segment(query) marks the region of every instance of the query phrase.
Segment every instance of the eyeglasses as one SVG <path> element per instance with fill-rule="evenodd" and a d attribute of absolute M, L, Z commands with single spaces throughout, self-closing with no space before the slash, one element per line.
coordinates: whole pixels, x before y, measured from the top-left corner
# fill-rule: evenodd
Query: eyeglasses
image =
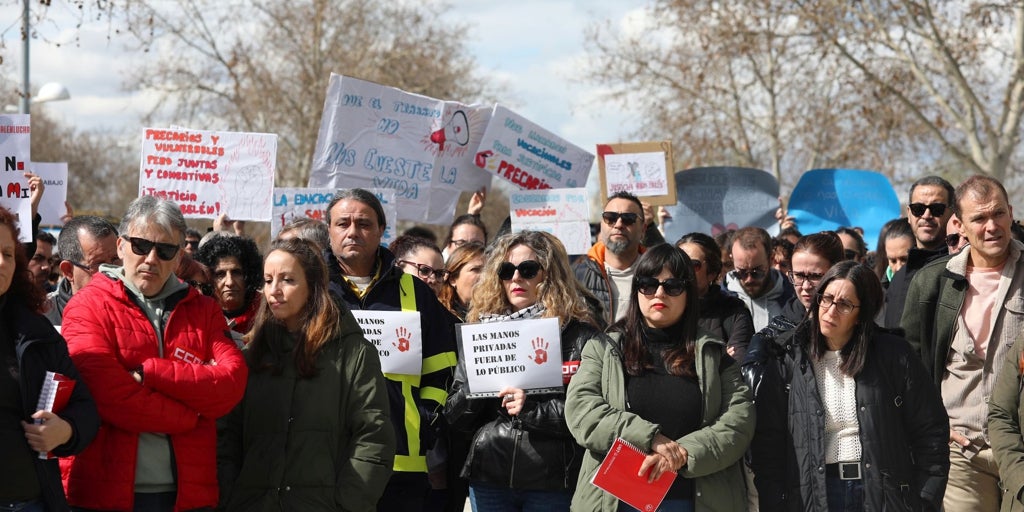
<path fill-rule="evenodd" d="M 699 271 L 703 267 L 703 263 L 701 260 L 697 259 L 692 259 L 691 257 L 691 265 L 694 270 L 695 271 Z"/>
<path fill-rule="evenodd" d="M 858 258 L 858 254 L 855 250 L 849 249 L 844 249 L 844 256 L 846 260 L 854 260 Z"/>
<path fill-rule="evenodd" d="M 498 278 L 504 281 L 511 280 L 514 276 L 517 269 L 522 279 L 531 279 L 537 276 L 539 272 L 542 268 L 539 262 L 532 260 L 525 260 L 514 266 L 511 262 L 502 262 L 498 269 Z"/>
<path fill-rule="evenodd" d="M 809 283 L 813 286 L 816 286 L 824 276 L 824 274 L 795 272 L 789 271 L 788 276 L 793 285 L 797 287 L 803 286 L 805 283 Z"/>
<path fill-rule="evenodd" d="M 190 247 L 193 251 L 198 250 L 200 241 L 198 240 L 186 240 L 185 243 L 186 246 Z"/>
<path fill-rule="evenodd" d="M 90 275 L 92 275 L 99 271 L 99 265 L 91 266 L 87 266 L 81 263 L 68 260 L 72 265 L 81 269 L 86 272 Z"/>
<path fill-rule="evenodd" d="M 130 237 L 124 236 L 123 239 L 127 240 L 130 244 L 132 252 L 136 255 L 141 256 L 147 256 L 155 248 L 159 259 L 166 261 L 172 260 L 180 249 L 178 245 L 167 243 L 160 243 L 137 237 Z"/>
<path fill-rule="evenodd" d="M 439 281 L 445 279 L 448 274 L 447 269 L 435 269 L 429 265 L 416 263 L 408 260 L 398 260 L 397 265 L 410 265 L 415 267 L 418 276 L 422 279 L 426 279 L 432 276 Z"/>
<path fill-rule="evenodd" d="M 835 305 L 837 313 L 841 315 L 846 315 L 851 313 L 855 309 L 860 307 L 843 300 L 835 300 L 835 297 L 831 295 L 824 295 L 820 294 L 816 296 L 816 302 L 822 309 L 827 311 L 832 305 Z"/>
<path fill-rule="evenodd" d="M 767 274 L 767 269 L 763 268 L 745 269 L 736 268 L 732 271 L 732 275 L 739 280 L 746 280 L 748 276 L 755 280 L 759 280 Z"/>
<path fill-rule="evenodd" d="M 910 210 L 914 216 L 919 217 L 923 216 L 926 210 L 930 210 L 933 217 L 941 217 L 944 213 L 947 207 L 947 205 L 943 203 L 933 203 L 929 204 L 917 203 L 912 203 L 908 205 Z"/>
<path fill-rule="evenodd" d="M 947 235 L 945 239 L 945 243 L 947 247 L 954 248 L 959 245 L 961 240 L 961 236 L 957 233 L 954 233 Z"/>
<path fill-rule="evenodd" d="M 651 277 L 639 277 L 634 280 L 636 291 L 646 296 L 655 295 L 660 286 L 666 294 L 673 297 L 678 296 L 685 292 L 688 285 L 688 280 L 677 278 L 671 278 L 664 281 L 659 281 L 655 278 Z"/>
<path fill-rule="evenodd" d="M 639 218 L 638 214 L 629 212 L 623 213 L 607 211 L 602 213 L 602 218 L 607 225 L 614 226 L 621 218 L 623 225 L 628 226 L 633 225 Z"/>

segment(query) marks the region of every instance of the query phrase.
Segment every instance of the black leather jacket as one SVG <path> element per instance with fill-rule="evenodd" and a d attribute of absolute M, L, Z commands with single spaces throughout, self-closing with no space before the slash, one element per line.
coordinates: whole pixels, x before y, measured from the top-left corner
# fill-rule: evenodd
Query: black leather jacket
<path fill-rule="evenodd" d="M 481 482 L 496 486 L 524 490 L 574 490 L 584 452 L 567 429 L 564 412 L 565 393 L 528 395 L 522 412 L 514 417 L 507 414 L 498 398 L 467 399 L 465 392 L 466 382 L 464 364 L 460 359 L 452 389 L 446 402 L 444 413 L 449 425 L 454 429 L 472 434 L 473 438 L 461 476 L 473 482 Z M 605 335 L 592 326 L 571 319 L 561 334 L 563 370 L 572 362 L 580 362 L 584 345 L 590 340 Z"/>

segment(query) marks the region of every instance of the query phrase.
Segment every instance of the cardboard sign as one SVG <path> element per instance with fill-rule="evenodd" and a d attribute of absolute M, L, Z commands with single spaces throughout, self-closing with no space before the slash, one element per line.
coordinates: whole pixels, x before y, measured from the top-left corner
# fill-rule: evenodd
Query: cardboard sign
<path fill-rule="evenodd" d="M 773 175 L 762 170 L 734 167 L 704 167 L 677 172 L 675 178 L 679 202 L 675 205 L 665 207 L 672 217 L 664 226 L 664 236 L 667 241 L 674 241 L 691 232 L 698 232 L 716 235 L 727 230 L 751 226 L 764 228 L 773 236 L 778 233 L 778 225 L 774 215 L 778 207 L 779 184 Z"/>
<path fill-rule="evenodd" d="M 825 230 L 834 230 L 840 227 L 860 227 L 864 229 L 864 237 L 868 250 L 874 250 L 881 229 L 886 222 L 902 216 L 899 200 L 887 177 L 877 172 L 862 170 L 836 169 L 818 169 L 805 172 L 792 192 L 788 205 L 788 214 L 796 219 L 798 229 L 803 233 L 813 233 Z"/>
<path fill-rule="evenodd" d="M 421 375 L 422 365 L 422 342 L 420 316 L 420 312 L 363 310 L 351 310 L 363 331 L 364 337 L 377 348 L 383 373 L 388 374 Z"/>
<path fill-rule="evenodd" d="M 3 160 L 3 170 L 0 174 L 0 205 L 16 215 L 20 233 L 19 240 L 24 243 L 32 242 L 30 193 L 29 184 L 23 173 L 31 171 L 30 156 L 30 116 L 26 114 L 14 114 L 10 115 L 0 115 L 0 156 Z"/>
<path fill-rule="evenodd" d="M 653 205 L 674 205 L 677 201 L 674 159 L 670 140 L 659 142 L 647 142 L 612 144 L 601 144 L 597 145 L 598 161 L 601 180 L 602 204 L 606 203 L 609 196 L 622 191 L 628 192 Z"/>
<path fill-rule="evenodd" d="M 66 162 L 56 163 L 48 163 L 32 162 L 32 171 L 43 179 L 45 189 L 39 205 L 38 212 L 41 217 L 41 225 L 48 226 L 63 226 L 62 218 L 68 213 L 66 205 L 68 186 L 68 166 Z"/>
<path fill-rule="evenodd" d="M 272 192 L 276 167 L 277 135 L 271 134 L 204 131 L 175 128 L 166 129 L 145 128 L 143 132 L 142 155 L 140 167 L 139 195 L 154 195 L 178 203 L 185 217 L 213 219 L 226 212 L 231 220 L 268 221 L 272 213 Z"/>
<path fill-rule="evenodd" d="M 478 189 L 490 185 L 491 177 L 472 165 L 473 151 L 478 145 L 491 114 L 489 107 L 435 99 L 359 79 L 331 74 L 308 186 L 312 188 L 347 188 L 388 189 L 395 190 L 399 219 L 434 224 L 449 224 L 453 219 L 459 191 Z"/>
<path fill-rule="evenodd" d="M 591 246 L 589 224 L 589 199 L 585 188 L 573 188 L 512 192 L 509 197 L 510 203 L 511 230 L 515 232 L 526 230 L 550 232 L 561 240 L 569 254 L 585 254 Z"/>
<path fill-rule="evenodd" d="M 497 104 L 474 159 L 477 166 L 514 184 L 521 189 L 529 190 L 584 187 L 594 160 L 593 155 L 504 107 Z"/>
<path fill-rule="evenodd" d="M 334 195 L 336 191 L 320 189 L 279 187 L 274 189 L 273 196 L 273 211 L 271 219 L 271 238 L 276 238 L 284 226 L 298 218 L 309 218 L 323 222 L 327 221 L 326 209 Z M 381 244 L 387 246 L 395 237 L 395 224 L 394 220 L 397 216 L 395 205 L 395 194 L 393 190 L 371 190 L 381 202 L 387 222 Z"/>
<path fill-rule="evenodd" d="M 468 398 L 495 397 L 502 388 L 510 386 L 537 393 L 563 391 L 563 385 L 560 332 L 557 319 L 551 318 L 499 322 L 463 324 L 459 325 L 458 336 L 467 377 Z"/>

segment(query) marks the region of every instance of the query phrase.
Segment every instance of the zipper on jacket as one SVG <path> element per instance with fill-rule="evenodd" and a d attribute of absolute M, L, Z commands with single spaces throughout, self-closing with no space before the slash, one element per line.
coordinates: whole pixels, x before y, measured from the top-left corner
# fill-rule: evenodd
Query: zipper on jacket
<path fill-rule="evenodd" d="M 515 431 L 514 445 L 512 454 L 511 469 L 509 479 L 509 488 L 514 489 L 514 478 L 516 469 L 517 455 L 518 454 L 523 432 L 521 428 L 521 421 L 517 416 L 512 418 L 512 424 L 511 428 Z"/>

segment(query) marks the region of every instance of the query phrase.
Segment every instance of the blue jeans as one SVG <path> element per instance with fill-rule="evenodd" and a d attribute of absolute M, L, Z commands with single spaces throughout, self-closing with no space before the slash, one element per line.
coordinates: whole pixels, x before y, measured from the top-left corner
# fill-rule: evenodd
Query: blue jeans
<path fill-rule="evenodd" d="M 862 512 L 864 509 L 864 497 L 863 480 L 842 480 L 837 477 L 826 477 L 826 486 L 828 507 L 830 512 Z"/>
<path fill-rule="evenodd" d="M 569 510 L 572 496 L 568 491 L 522 490 L 505 488 L 470 482 L 469 497 L 473 512 L 564 512 Z"/>
<path fill-rule="evenodd" d="M 45 508 L 43 502 L 40 500 L 34 500 L 29 502 L 0 502 L 0 512 L 45 512 Z"/>
<path fill-rule="evenodd" d="M 665 499 L 655 512 L 694 512 L 695 508 L 694 501 L 690 500 L 684 500 L 680 499 L 676 500 Z M 636 512 L 637 509 L 619 500 L 618 508 L 618 512 Z"/>

